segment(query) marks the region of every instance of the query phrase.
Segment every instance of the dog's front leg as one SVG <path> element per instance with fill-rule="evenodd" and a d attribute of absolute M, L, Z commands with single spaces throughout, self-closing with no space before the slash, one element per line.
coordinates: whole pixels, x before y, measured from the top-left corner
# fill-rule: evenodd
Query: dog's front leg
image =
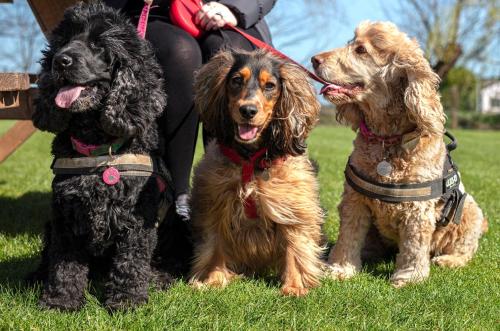
<path fill-rule="evenodd" d="M 81 241 L 68 233 L 68 231 L 61 230 L 62 222 L 54 222 L 52 228 L 50 235 L 50 244 L 48 252 L 48 275 L 39 304 L 45 308 L 54 308 L 67 311 L 72 311 L 77 310 L 83 306 L 84 302 L 84 291 L 88 283 L 88 257 L 83 248 L 77 244 Z"/>
<path fill-rule="evenodd" d="M 284 241 L 286 246 L 284 253 L 284 264 L 281 276 L 283 284 L 281 290 L 283 295 L 302 296 L 308 294 L 308 288 L 318 285 L 321 272 L 319 255 L 321 250 L 317 243 L 313 239 L 306 236 L 307 231 L 287 226 L 278 225 L 279 229 L 280 241 Z"/>
<path fill-rule="evenodd" d="M 396 270 L 391 279 L 392 286 L 401 287 L 409 283 L 413 283 L 422 281 L 428 277 L 430 270 L 430 249 L 432 237 L 435 227 L 431 220 L 434 216 L 433 208 L 426 208 L 423 206 L 412 214 L 405 215 L 398 226 L 399 232 L 399 251 L 396 261 Z"/>
<path fill-rule="evenodd" d="M 105 303 L 106 307 L 110 310 L 114 310 L 131 308 L 148 301 L 148 287 L 152 275 L 151 270 L 151 259 L 157 240 L 156 228 L 152 226 L 147 228 L 143 227 L 128 230 L 128 233 L 117 239 L 115 251 L 108 281 L 105 285 L 106 290 L 105 293 L 106 298 Z M 136 220 L 136 224 L 140 224 L 140 220 Z"/>
<path fill-rule="evenodd" d="M 195 261 L 191 272 L 192 276 L 190 282 L 195 288 L 202 288 L 206 286 L 219 287 L 225 287 L 235 275 L 235 274 L 226 267 L 227 258 L 224 254 L 222 245 L 215 235 L 206 235 L 202 242 L 197 246 L 195 256 Z"/>
<path fill-rule="evenodd" d="M 327 274 L 333 278 L 341 280 L 350 278 L 360 271 L 361 267 L 361 251 L 364 245 L 364 242 L 371 223 L 371 215 L 369 209 L 361 202 L 356 199 L 356 194 L 345 194 L 343 199 L 339 206 L 340 222 L 340 226 L 338 239 L 329 255 L 328 263 L 330 264 L 329 270 L 327 270 Z"/>

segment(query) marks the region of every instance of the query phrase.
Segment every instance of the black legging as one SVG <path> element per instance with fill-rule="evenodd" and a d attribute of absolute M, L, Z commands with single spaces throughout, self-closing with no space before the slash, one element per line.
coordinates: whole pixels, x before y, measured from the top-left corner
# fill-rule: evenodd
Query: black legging
<path fill-rule="evenodd" d="M 194 78 L 194 72 L 200 68 L 202 63 L 206 62 L 222 48 L 228 46 L 241 49 L 251 50 L 255 47 L 242 36 L 232 30 L 215 31 L 208 33 L 200 40 L 196 40 L 183 30 L 165 20 L 157 18 L 150 18 L 147 28 L 146 38 L 152 43 L 157 58 L 164 72 L 165 86 L 168 97 L 166 111 L 161 119 L 160 124 L 166 139 L 164 158 L 173 179 L 175 193 L 176 197 L 189 191 L 189 181 L 198 131 L 198 115 L 194 109 L 194 92 L 193 88 Z M 251 28 L 245 31 L 258 39 L 262 38 L 257 29 Z"/>

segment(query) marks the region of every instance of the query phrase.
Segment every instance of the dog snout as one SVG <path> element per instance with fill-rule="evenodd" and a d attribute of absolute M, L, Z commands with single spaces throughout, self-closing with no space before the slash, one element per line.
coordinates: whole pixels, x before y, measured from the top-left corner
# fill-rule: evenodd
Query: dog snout
<path fill-rule="evenodd" d="M 63 53 L 56 56 L 54 60 L 56 65 L 63 68 L 70 68 L 73 63 L 73 58 L 67 54 Z"/>
<path fill-rule="evenodd" d="M 258 110 L 256 106 L 257 105 L 249 104 L 244 104 L 246 105 L 242 105 L 239 109 L 241 116 L 246 119 L 250 119 L 254 117 L 257 114 Z"/>
<path fill-rule="evenodd" d="M 311 62 L 313 66 L 314 69 L 317 69 L 324 61 L 324 59 L 318 56 L 314 56 L 312 57 L 311 58 Z"/>

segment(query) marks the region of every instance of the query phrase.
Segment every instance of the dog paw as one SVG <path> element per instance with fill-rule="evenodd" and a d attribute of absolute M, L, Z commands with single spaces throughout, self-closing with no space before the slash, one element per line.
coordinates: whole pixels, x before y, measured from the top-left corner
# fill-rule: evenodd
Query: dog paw
<path fill-rule="evenodd" d="M 50 296 L 44 295 L 39 301 L 39 306 L 43 309 L 56 309 L 62 311 L 76 311 L 82 308 L 84 304 L 84 300 L 82 298 L 81 300 L 69 299 L 67 297 L 59 296 Z"/>
<path fill-rule="evenodd" d="M 390 281 L 392 286 L 396 288 L 400 288 L 412 283 L 416 283 L 420 282 L 424 280 L 428 277 L 429 273 L 429 269 L 418 269 L 414 267 L 411 267 L 399 270 L 398 270 L 392 275 Z"/>
<path fill-rule="evenodd" d="M 194 279 L 190 281 L 192 287 L 197 289 L 201 289 L 209 287 L 223 288 L 223 287 L 227 286 L 233 277 L 233 275 L 228 272 L 217 270 L 209 273 L 207 277 L 204 280 Z"/>
<path fill-rule="evenodd" d="M 334 279 L 339 280 L 343 280 L 351 278 L 358 272 L 358 268 L 352 265 L 342 265 L 335 263 L 330 265 L 326 265 L 326 267 L 324 271 L 325 276 Z"/>
<path fill-rule="evenodd" d="M 432 259 L 432 263 L 441 267 L 443 267 L 456 268 L 465 266 L 468 261 L 468 260 L 465 256 L 449 255 L 440 255 L 442 256 L 437 256 Z"/>
<path fill-rule="evenodd" d="M 286 296 L 295 296 L 297 297 L 306 295 L 309 291 L 307 288 L 302 287 L 298 287 L 286 285 L 284 285 L 281 289 L 281 293 Z"/>

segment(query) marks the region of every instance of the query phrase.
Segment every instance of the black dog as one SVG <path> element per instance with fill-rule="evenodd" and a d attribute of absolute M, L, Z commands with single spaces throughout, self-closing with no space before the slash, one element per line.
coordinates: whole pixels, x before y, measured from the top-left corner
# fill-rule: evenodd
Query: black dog
<path fill-rule="evenodd" d="M 145 175 L 144 171 L 126 176 L 127 171 L 110 172 L 109 163 L 89 168 L 86 161 L 104 159 L 109 161 L 121 156 L 134 154 L 157 161 L 161 149 L 156 120 L 161 114 L 166 104 L 161 70 L 148 43 L 138 37 L 134 26 L 121 14 L 99 3 L 79 4 L 67 10 L 61 23 L 53 32 L 41 63 L 42 69 L 39 81 L 40 93 L 32 120 L 37 128 L 57 133 L 51 148 L 56 160 L 53 166 L 56 175 L 53 182 L 53 219 L 47 228 L 41 269 L 46 265 L 48 272 L 41 301 L 41 306 L 73 311 L 83 306 L 90 265 L 97 259 L 109 258 L 109 273 L 105 286 L 105 304 L 110 310 L 131 307 L 147 301 L 149 283 L 152 276 L 151 261 L 157 242 L 157 216 L 163 188 L 158 182 L 165 182 L 166 172 L 149 169 L 151 175 Z M 85 163 L 82 169 L 64 168 L 61 158 L 73 164 L 77 157 Z"/>

